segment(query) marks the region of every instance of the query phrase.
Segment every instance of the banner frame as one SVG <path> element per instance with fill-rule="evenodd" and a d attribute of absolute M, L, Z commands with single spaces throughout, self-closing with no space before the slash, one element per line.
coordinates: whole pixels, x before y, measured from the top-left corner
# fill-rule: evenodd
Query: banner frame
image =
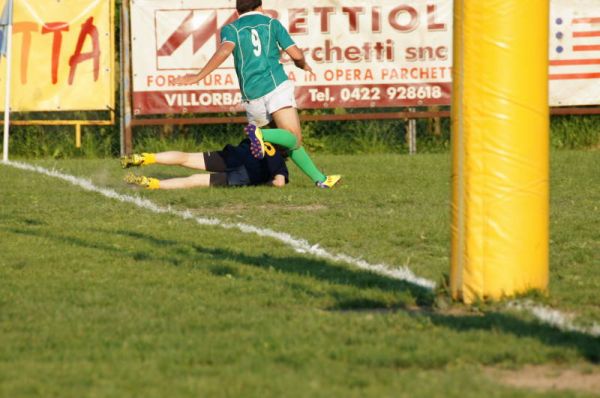
<path fill-rule="evenodd" d="M 50 120 L 46 119 L 28 120 L 10 120 L 10 126 L 75 126 L 75 144 L 76 148 L 81 148 L 82 128 L 84 126 L 111 126 L 115 125 L 116 118 L 114 109 L 106 109 L 110 114 L 110 119 L 104 120 L 85 120 L 81 119 L 63 120 Z M 18 112 L 21 113 L 31 113 L 29 112 Z M 4 122 L 0 121 L 3 126 Z"/>

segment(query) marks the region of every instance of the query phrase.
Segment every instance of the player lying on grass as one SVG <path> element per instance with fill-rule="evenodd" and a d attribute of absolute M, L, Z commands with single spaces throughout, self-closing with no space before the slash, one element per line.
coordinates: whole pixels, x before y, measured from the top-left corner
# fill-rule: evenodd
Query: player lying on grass
<path fill-rule="evenodd" d="M 240 18 L 221 29 L 221 44 L 213 55 L 199 73 L 182 76 L 175 79 L 176 85 L 188 85 L 197 84 L 217 68 L 233 53 L 236 72 L 249 123 L 258 127 L 266 126 L 273 121 L 277 127 L 291 132 L 296 138 L 296 145 L 290 152 L 290 158 L 318 187 L 331 188 L 341 179 L 339 175 L 324 175 L 315 165 L 302 145 L 301 128 L 294 95 L 294 87 L 280 62 L 281 50 L 285 51 L 291 58 L 297 67 L 311 74 L 312 70 L 306 61 L 304 54 L 295 44 L 288 32 L 278 20 L 263 14 L 262 0 L 236 0 L 236 7 Z M 279 144 L 277 134 L 272 130 L 273 136 L 264 136 L 265 140 L 274 144 Z M 251 137 L 254 152 L 261 152 L 256 148 L 259 142 Z"/>
<path fill-rule="evenodd" d="M 197 174 L 186 177 L 161 180 L 131 173 L 125 177 L 125 182 L 152 190 L 161 189 L 165 190 L 201 187 L 222 186 L 242 186 L 267 184 L 276 187 L 284 187 L 289 181 L 287 168 L 285 163 L 286 151 L 278 148 L 268 143 L 263 143 L 264 155 L 261 159 L 257 159 L 250 150 L 250 139 L 245 139 L 238 146 L 227 145 L 220 151 L 215 152 L 189 153 L 173 151 L 157 153 L 146 153 L 129 155 L 121 158 L 121 164 L 124 169 L 135 166 L 145 166 L 153 164 L 182 166 L 193 169 L 207 171 L 211 173 Z"/>

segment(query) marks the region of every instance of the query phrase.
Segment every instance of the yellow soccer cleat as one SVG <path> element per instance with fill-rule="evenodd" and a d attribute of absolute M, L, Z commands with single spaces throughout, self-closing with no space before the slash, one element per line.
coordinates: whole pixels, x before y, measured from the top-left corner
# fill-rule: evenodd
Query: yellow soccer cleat
<path fill-rule="evenodd" d="M 150 178 L 145 176 L 140 176 L 130 173 L 124 177 L 124 181 L 129 184 L 139 186 L 148 189 L 159 189 L 159 180 L 154 178 Z"/>
<path fill-rule="evenodd" d="M 123 169 L 145 165 L 149 165 L 150 164 L 155 163 L 155 155 L 148 153 L 143 153 L 141 154 L 133 154 L 121 157 L 120 162 L 121 160 L 121 165 Z"/>
<path fill-rule="evenodd" d="M 143 164 L 143 156 L 139 154 L 130 154 L 132 155 L 122 156 L 120 160 L 122 168 L 125 169 L 131 167 L 139 166 Z"/>
<path fill-rule="evenodd" d="M 341 179 L 341 175 L 330 175 L 328 176 L 327 176 L 325 181 L 321 182 L 317 182 L 316 185 L 319 188 L 330 189 L 334 187 Z"/>

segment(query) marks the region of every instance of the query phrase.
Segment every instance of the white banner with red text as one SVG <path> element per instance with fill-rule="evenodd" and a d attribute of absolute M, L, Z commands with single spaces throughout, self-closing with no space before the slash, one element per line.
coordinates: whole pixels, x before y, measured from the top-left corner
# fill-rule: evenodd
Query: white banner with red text
<path fill-rule="evenodd" d="M 356 107 L 378 107 L 441 104 L 449 103 L 451 75 L 452 1 L 383 2 L 371 0 L 347 0 L 342 3 L 334 0 L 308 0 L 298 3 L 281 0 L 266 0 L 262 3 L 266 13 L 278 18 L 288 30 L 299 47 L 303 49 L 316 74 L 311 75 L 294 67 L 289 60 L 282 58 L 290 78 L 295 81 L 298 105 L 302 108 Z M 206 63 L 218 45 L 220 28 L 237 18 L 234 0 L 213 0 L 208 7 L 206 0 L 133 0 L 132 6 L 134 110 L 138 114 L 232 111 L 241 109 L 238 83 L 231 58 L 202 82 L 193 87 L 178 87 L 173 84 L 174 77 L 197 70 Z"/>
<path fill-rule="evenodd" d="M 282 61 L 290 78 L 295 81 L 298 106 L 304 108 L 428 106 L 450 104 L 452 55 L 452 0 L 407 0 L 396 2 L 384 2 L 373 0 L 307 0 L 297 4 L 286 0 L 263 0 L 264 12 L 279 19 L 305 54 L 315 73 L 311 75 L 294 67 L 284 54 Z M 238 18 L 234 0 L 212 0 L 209 6 L 205 0 L 131 0 L 133 87 L 134 114 L 164 114 L 241 111 L 242 107 L 238 83 L 231 57 L 208 77 L 194 86 L 179 87 L 173 84 L 174 77 L 199 70 L 209 59 L 219 44 L 220 28 Z M 600 55 L 600 5 L 597 0 L 551 0 L 552 11 L 550 51 L 550 105 L 600 104 Z"/>

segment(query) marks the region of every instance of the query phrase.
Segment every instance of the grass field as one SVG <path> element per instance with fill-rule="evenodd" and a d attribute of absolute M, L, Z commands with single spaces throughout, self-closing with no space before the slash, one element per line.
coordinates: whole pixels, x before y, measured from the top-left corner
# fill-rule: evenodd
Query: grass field
<path fill-rule="evenodd" d="M 432 290 L 299 252 L 276 240 L 221 227 L 204 225 L 169 214 L 157 214 L 40 174 L 0 165 L 0 395 L 8 397 L 50 396 L 71 397 L 147 396 L 316 397 L 588 397 L 600 391 L 600 338 L 581 333 L 562 331 L 541 323 L 528 313 L 509 311 L 504 304 L 483 303 L 470 309 L 447 301 L 443 289 Z M 316 158 L 326 171 L 344 173 L 344 185 L 332 191 L 317 190 L 292 167 L 292 185 L 280 190 L 270 188 L 214 189 L 171 192 L 134 191 L 120 182 L 123 174 L 115 160 L 36 161 L 31 163 L 89 179 L 95 184 L 206 218 L 213 217 L 224 223 L 244 223 L 289 234 L 332 252 L 394 267 L 407 266 L 417 275 L 442 284 L 449 269 L 450 211 L 450 160 L 448 155 L 401 155 L 326 156 Z M 579 325 L 600 323 L 599 289 L 600 239 L 600 152 L 553 152 L 552 157 L 551 280 L 549 297 L 530 297 L 534 302 L 572 314 Z M 182 169 L 154 167 L 144 170 L 158 177 L 182 175 Z M 550 381 L 565 379 L 563 389 L 553 389 Z"/>

